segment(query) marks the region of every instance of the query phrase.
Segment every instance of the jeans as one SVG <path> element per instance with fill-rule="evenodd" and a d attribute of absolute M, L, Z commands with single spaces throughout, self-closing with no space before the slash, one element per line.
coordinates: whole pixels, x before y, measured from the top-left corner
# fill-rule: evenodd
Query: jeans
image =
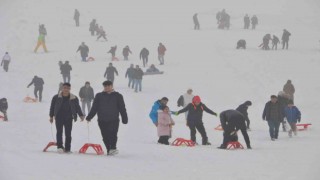
<path fill-rule="evenodd" d="M 108 122 L 102 121 L 98 121 L 98 122 L 101 132 L 103 139 L 103 141 L 106 147 L 108 153 L 111 149 L 117 149 L 116 146 L 118 138 L 117 135 L 119 127 L 119 122 L 121 121 L 112 121 Z"/>
<path fill-rule="evenodd" d="M 269 120 L 268 121 L 269 129 L 270 137 L 273 138 L 277 139 L 278 138 L 280 123 L 279 121 Z"/>
<path fill-rule="evenodd" d="M 135 84 L 134 81 L 134 79 L 129 77 L 128 79 L 129 79 L 128 87 L 130 87 L 131 86 L 133 90 Z"/>
<path fill-rule="evenodd" d="M 70 83 L 71 79 L 70 74 L 63 74 L 62 77 L 63 75 L 63 79 L 64 83 Z"/>
<path fill-rule="evenodd" d="M 139 91 L 142 91 L 142 80 L 140 79 L 136 79 L 134 80 L 135 92 L 138 92 L 138 85 L 139 87 Z"/>
<path fill-rule="evenodd" d="M 208 138 L 206 133 L 205 128 L 203 124 L 203 122 L 194 122 L 196 123 L 192 122 L 193 123 L 188 122 L 188 125 L 190 130 L 191 140 L 195 142 L 196 142 L 196 131 L 197 131 L 201 134 L 202 138 L 202 144 L 206 144 L 208 142 Z"/>
<path fill-rule="evenodd" d="M 164 55 L 158 55 L 158 60 L 160 61 L 160 65 L 163 65 L 164 63 Z"/>
<path fill-rule="evenodd" d="M 56 119 L 56 126 L 57 132 L 56 136 L 57 140 L 57 147 L 59 148 L 63 148 L 63 141 L 62 137 L 63 133 L 63 128 L 64 126 L 65 134 L 65 149 L 66 151 L 70 151 L 71 147 L 71 143 L 72 137 L 71 138 L 72 127 L 72 123 L 73 125 L 72 119 L 64 119 L 58 118 L 60 119 Z"/>
<path fill-rule="evenodd" d="M 88 114 L 90 112 L 91 108 L 91 101 L 87 100 L 83 100 L 82 103 L 82 111 L 84 115 L 86 114 L 85 111 L 85 106 L 87 106 L 88 110 Z"/>
<path fill-rule="evenodd" d="M 88 57 L 82 56 L 82 61 L 85 62 L 88 60 L 86 58 Z"/>
<path fill-rule="evenodd" d="M 39 91 L 39 102 L 43 101 L 42 100 L 42 95 L 43 87 L 36 87 L 34 88 L 34 92 L 35 98 L 37 98 L 38 100 L 38 93 Z"/>

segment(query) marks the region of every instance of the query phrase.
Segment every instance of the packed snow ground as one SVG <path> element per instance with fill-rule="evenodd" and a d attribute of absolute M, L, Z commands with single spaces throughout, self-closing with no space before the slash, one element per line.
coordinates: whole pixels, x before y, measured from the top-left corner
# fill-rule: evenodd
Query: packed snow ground
<path fill-rule="evenodd" d="M 319 96 L 320 86 L 317 80 L 320 74 L 319 50 L 320 14 L 320 2 L 316 0 L 293 1 L 283 0 L 258 1 L 254 0 L 232 1 L 203 0 L 195 1 L 170 0 L 154 1 L 145 0 L 125 1 L 80 1 L 0 0 L 0 55 L 7 51 L 11 54 L 12 60 L 7 74 L 0 70 L 0 97 L 7 97 L 9 104 L 9 122 L 0 122 L 0 180 L 29 179 L 154 179 L 237 179 L 241 180 L 258 179 L 302 179 L 314 180 L 319 179 L 319 146 Z M 112 45 L 118 45 L 117 55 L 122 58 L 121 53 L 124 46 L 128 44 L 133 52 L 129 62 L 113 62 L 120 74 L 115 80 L 115 89 L 124 95 L 129 117 L 129 125 L 120 127 L 118 147 L 121 153 L 114 157 L 72 154 L 65 155 L 41 152 L 45 145 L 52 140 L 48 114 L 51 98 L 57 92 L 59 83 L 62 79 L 59 71 L 58 62 L 68 60 L 73 67 L 72 76 L 72 92 L 76 95 L 86 80 L 90 81 L 96 92 L 102 91 L 103 74 L 107 65 L 110 61 L 110 54 L 106 53 Z M 208 107 L 217 112 L 236 107 L 248 99 L 254 103 L 249 110 L 253 130 L 249 134 L 253 150 L 224 151 L 215 148 L 222 143 L 222 133 L 213 130 L 219 123 L 219 119 L 210 115 L 204 115 L 204 123 L 212 146 L 208 147 L 198 146 L 193 148 L 156 145 L 157 137 L 156 130 L 147 116 L 154 101 L 164 96 L 168 97 L 171 110 L 178 110 L 176 103 L 178 97 L 190 87 L 194 89 L 194 94 L 201 96 L 203 101 Z M 262 121 L 261 116 L 264 105 L 272 94 L 277 94 L 282 88 L 287 79 L 291 79 L 296 87 L 296 104 L 302 112 L 302 122 L 312 123 L 311 129 L 290 139 L 286 133 L 281 132 L 278 141 L 272 142 L 269 137 L 267 123 Z M 165 59 L 165 66 L 158 67 L 166 73 L 160 76 L 146 76 L 143 80 L 143 92 L 137 94 L 127 87 L 127 81 L 124 77 L 125 72 L 130 63 L 142 65 L 138 57 L 141 49 L 146 46 L 150 51 L 150 63 L 158 64 L 156 50 L 159 41 L 163 43 L 168 49 Z M 289 51 L 262 51 L 257 48 L 266 32 L 280 36 L 284 27 L 292 33 Z M 31 104 L 22 103 L 22 99 L 27 95 L 33 95 L 33 88 L 25 88 L 35 74 L 44 78 L 45 83 L 43 103 Z M 87 123 L 76 122 L 73 127 L 73 135 L 72 150 L 77 152 L 83 144 L 87 142 Z M 48 33 L 46 41 L 49 53 L 33 53 L 38 34 L 39 23 L 45 23 Z M 231 16 L 231 28 L 228 32 L 216 29 L 215 13 L 225 7 Z M 88 33 L 89 23 L 94 17 L 107 32 L 108 42 L 98 41 Z M 173 118 L 176 122 L 171 141 L 178 137 L 189 138 L 189 129 L 185 126 L 184 114 Z M 86 42 L 90 49 L 90 55 L 97 60 L 89 63 L 80 63 L 80 56 L 75 52 L 81 42 Z M 242 29 L 244 14 L 257 15 L 260 23 L 255 31 Z M 90 125 L 90 142 L 103 144 L 95 118 Z M 199 13 L 201 31 L 193 31 L 192 16 L 195 12 Z M 235 50 L 236 41 L 243 38 L 247 40 L 247 50 Z M 80 28 L 74 27 L 73 12 L 76 7 L 80 12 Z M 240 141 L 244 144 L 241 134 Z"/>

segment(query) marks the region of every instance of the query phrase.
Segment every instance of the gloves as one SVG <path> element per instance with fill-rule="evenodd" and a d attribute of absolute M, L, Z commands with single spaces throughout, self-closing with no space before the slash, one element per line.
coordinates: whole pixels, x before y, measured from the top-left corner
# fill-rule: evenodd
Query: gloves
<path fill-rule="evenodd" d="M 179 114 L 179 112 L 174 112 L 174 115 L 178 116 Z"/>
<path fill-rule="evenodd" d="M 128 119 L 122 119 L 122 123 L 125 124 L 129 123 L 128 122 Z"/>

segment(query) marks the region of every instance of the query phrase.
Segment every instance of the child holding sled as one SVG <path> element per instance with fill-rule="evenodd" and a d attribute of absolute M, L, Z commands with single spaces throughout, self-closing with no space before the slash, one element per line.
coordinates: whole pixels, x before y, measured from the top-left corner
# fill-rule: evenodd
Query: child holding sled
<path fill-rule="evenodd" d="M 157 127 L 159 139 L 158 142 L 160 144 L 169 145 L 169 138 L 171 137 L 172 131 L 172 127 L 175 123 L 171 117 L 171 115 L 168 107 L 167 106 L 163 106 L 158 112 L 158 123 Z"/>

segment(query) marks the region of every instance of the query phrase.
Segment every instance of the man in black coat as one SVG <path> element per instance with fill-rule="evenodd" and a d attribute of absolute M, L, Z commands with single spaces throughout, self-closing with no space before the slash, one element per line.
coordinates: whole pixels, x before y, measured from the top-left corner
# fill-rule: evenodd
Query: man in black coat
<path fill-rule="evenodd" d="M 252 105 L 252 102 L 250 101 L 246 101 L 246 102 L 240 105 L 236 110 L 240 112 L 244 117 L 247 124 L 246 126 L 248 131 L 249 129 L 250 131 L 250 121 L 248 116 L 248 112 L 246 111 L 248 111 L 248 107 Z"/>
<path fill-rule="evenodd" d="M 76 27 L 79 27 L 79 22 L 80 14 L 78 10 L 76 9 L 75 8 L 74 19 L 76 23 Z"/>
<path fill-rule="evenodd" d="M 117 134 L 118 132 L 120 119 L 119 118 L 119 114 L 121 115 L 122 123 L 127 125 L 128 121 L 128 118 L 126 110 L 125 103 L 123 97 L 120 93 L 113 91 L 113 83 L 110 81 L 105 81 L 103 84 L 104 88 L 103 92 L 96 94 L 93 104 L 92 108 L 89 114 L 86 119 L 89 123 L 93 117 L 97 114 L 98 118 L 98 123 L 100 128 L 104 143 L 106 147 L 108 155 L 114 155 L 118 153 L 117 146 Z"/>
<path fill-rule="evenodd" d="M 87 60 L 86 59 L 88 56 L 89 51 L 89 47 L 83 42 L 82 43 L 79 47 L 78 46 L 77 53 L 79 50 L 82 58 L 82 62 L 86 62 Z"/>
<path fill-rule="evenodd" d="M 84 115 L 86 114 L 85 111 L 85 106 L 87 106 L 88 110 L 89 113 L 91 109 L 91 103 L 94 98 L 94 91 L 92 87 L 90 86 L 90 82 L 86 82 L 85 84 L 86 85 L 82 87 L 79 92 L 79 96 L 81 100 L 82 104 L 82 111 Z"/>
<path fill-rule="evenodd" d="M 140 68 L 137 64 L 133 75 L 135 90 L 136 94 L 138 91 L 138 86 L 139 88 L 140 93 L 142 90 L 142 80 L 144 73 L 141 68 Z"/>
<path fill-rule="evenodd" d="M 96 23 L 96 19 L 93 19 L 90 23 L 89 31 L 90 31 L 92 36 L 94 36 L 95 29 Z"/>
<path fill-rule="evenodd" d="M 213 112 L 213 111 L 206 107 L 206 105 L 202 103 L 200 98 L 199 96 L 195 96 L 193 99 L 193 102 L 191 103 L 181 110 L 175 113 L 177 115 L 188 111 L 187 122 L 188 127 L 190 128 L 191 140 L 194 142 L 196 142 L 196 129 L 201 134 L 202 138 L 202 145 L 211 145 L 209 141 L 208 143 L 208 139 L 202 119 L 203 114 L 203 110 L 204 111 L 215 116 L 217 116 L 217 113 Z"/>
<path fill-rule="evenodd" d="M 42 95 L 44 82 L 42 78 L 35 76 L 34 77 L 31 82 L 27 87 L 28 88 L 32 85 L 34 85 L 34 94 L 36 99 L 38 99 L 38 92 L 39 94 L 39 102 L 43 101 L 42 100 Z"/>
<path fill-rule="evenodd" d="M 273 141 L 276 139 L 278 139 L 278 136 L 280 124 L 283 121 L 284 117 L 284 110 L 280 103 L 279 104 L 277 96 L 273 95 L 272 95 L 270 101 L 266 103 L 263 113 L 262 118 L 268 122 L 270 136 L 272 141 Z"/>
<path fill-rule="evenodd" d="M 200 30 L 200 25 L 198 19 L 198 13 L 197 13 L 195 14 L 194 14 L 193 18 L 194 26 L 194 30 Z"/>
<path fill-rule="evenodd" d="M 118 72 L 116 68 L 111 64 L 113 63 L 109 63 L 109 65 L 106 69 L 104 76 L 106 78 L 107 78 L 108 81 L 114 82 L 114 75 L 116 74 L 118 77 Z"/>
<path fill-rule="evenodd" d="M 50 119 L 50 123 L 52 123 L 55 118 L 57 133 L 56 135 L 58 152 L 61 153 L 63 152 L 70 153 L 71 148 L 71 144 L 72 136 L 71 138 L 72 124 L 73 124 L 72 120 L 77 121 L 77 115 L 79 115 L 82 121 L 83 119 L 84 121 L 84 117 L 81 111 L 78 98 L 74 95 L 70 93 L 71 85 L 68 83 L 64 83 L 63 86 L 62 92 L 56 95 L 52 98 L 50 109 L 50 115 L 49 113 Z M 63 129 L 64 127 L 65 135 L 65 146 L 63 146 L 62 133 L 63 135 Z"/>
<path fill-rule="evenodd" d="M 257 24 L 258 24 L 258 19 L 256 15 L 252 15 L 254 16 L 251 18 L 252 29 L 254 30 L 255 29 Z"/>
<path fill-rule="evenodd" d="M 134 86 L 134 77 L 135 69 L 133 64 L 131 64 L 129 68 L 128 68 L 126 72 L 125 77 L 126 79 L 128 76 L 129 81 L 128 86 L 130 89 L 130 85 L 133 90 Z"/>
<path fill-rule="evenodd" d="M 248 149 L 251 149 L 250 141 L 249 137 L 247 133 L 245 122 L 245 118 L 239 111 L 235 110 L 226 110 L 221 113 L 220 116 L 221 125 L 224 131 L 223 136 L 224 137 L 222 145 L 218 148 L 222 149 L 226 149 L 228 143 L 234 141 L 234 137 L 237 136 L 237 131 L 240 130 L 244 138 Z"/>
<path fill-rule="evenodd" d="M 69 61 L 65 61 L 65 63 L 64 64 L 60 66 L 61 73 L 63 78 L 63 82 L 66 83 L 70 83 L 71 79 L 70 73 L 72 69 L 71 64 L 70 66 Z"/>
<path fill-rule="evenodd" d="M 140 61 L 142 58 L 143 62 L 143 66 L 145 67 L 149 64 L 148 63 L 149 50 L 145 48 L 143 48 L 140 53 Z"/>
<path fill-rule="evenodd" d="M 5 98 L 1 98 L 0 101 L 0 112 L 2 112 L 4 116 L 4 121 L 8 121 L 7 113 L 8 107 L 7 99 Z"/>
<path fill-rule="evenodd" d="M 133 54 L 132 53 L 129 47 L 129 46 L 126 46 L 123 50 L 123 52 L 124 60 L 128 60 L 128 58 L 129 54 Z"/>
<path fill-rule="evenodd" d="M 286 29 L 283 30 L 282 41 L 282 45 L 283 45 L 282 49 L 286 48 L 287 50 L 288 48 L 289 44 L 288 46 L 289 38 L 291 35 L 290 31 L 289 33 Z"/>
<path fill-rule="evenodd" d="M 250 23 L 250 18 L 247 13 L 244 18 L 244 29 L 249 29 Z"/>

